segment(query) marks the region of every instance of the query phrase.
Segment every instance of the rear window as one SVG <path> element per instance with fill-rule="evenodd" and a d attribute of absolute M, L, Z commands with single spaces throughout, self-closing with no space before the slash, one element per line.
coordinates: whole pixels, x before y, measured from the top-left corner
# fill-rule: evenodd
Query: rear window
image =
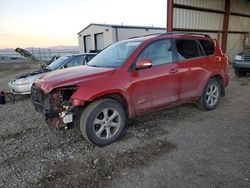
<path fill-rule="evenodd" d="M 190 40 L 176 39 L 176 44 L 177 52 L 179 60 L 191 59 L 192 58 L 198 57 L 200 56 L 198 46 L 196 40 Z"/>
<path fill-rule="evenodd" d="M 199 41 L 203 48 L 206 54 L 206 55 L 210 55 L 214 54 L 214 42 L 209 40 L 199 40 Z"/>

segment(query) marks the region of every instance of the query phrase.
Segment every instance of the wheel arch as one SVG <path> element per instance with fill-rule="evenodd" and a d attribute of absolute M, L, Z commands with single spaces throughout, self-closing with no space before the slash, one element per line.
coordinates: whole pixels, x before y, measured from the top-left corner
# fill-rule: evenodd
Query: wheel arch
<path fill-rule="evenodd" d="M 212 75 L 207 81 L 207 82 L 212 79 L 213 79 L 217 80 L 220 85 L 221 89 L 221 96 L 224 97 L 225 95 L 225 86 L 223 77 L 219 74 L 214 74 L 216 75 Z"/>
<path fill-rule="evenodd" d="M 123 93 L 116 91 L 112 91 L 114 92 L 109 92 L 105 93 L 107 92 L 97 95 L 93 96 L 85 101 L 85 105 L 87 105 L 99 99 L 105 98 L 110 99 L 112 99 L 118 102 L 124 107 L 128 118 L 133 116 L 133 112 L 132 107 L 129 100 L 125 95 L 126 94 L 121 94 Z"/>

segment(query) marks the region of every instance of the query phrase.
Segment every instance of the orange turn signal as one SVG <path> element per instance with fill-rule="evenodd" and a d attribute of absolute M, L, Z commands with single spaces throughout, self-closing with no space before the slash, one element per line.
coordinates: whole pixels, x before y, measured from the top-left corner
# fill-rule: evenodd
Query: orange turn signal
<path fill-rule="evenodd" d="M 74 99 L 72 101 L 72 105 L 76 107 L 76 106 L 80 106 L 84 105 L 84 100 Z"/>

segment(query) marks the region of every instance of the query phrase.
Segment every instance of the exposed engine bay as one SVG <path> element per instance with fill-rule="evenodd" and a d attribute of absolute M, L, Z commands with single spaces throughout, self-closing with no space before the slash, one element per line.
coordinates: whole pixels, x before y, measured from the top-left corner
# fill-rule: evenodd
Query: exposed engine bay
<path fill-rule="evenodd" d="M 46 122 L 51 125 L 57 128 L 62 129 L 66 129 L 70 126 L 68 125 L 73 122 L 73 118 L 74 112 L 77 109 L 72 105 L 71 98 L 72 94 L 76 91 L 77 87 L 69 87 L 59 88 L 55 90 L 48 94 L 44 93 L 41 89 L 33 85 L 31 89 L 31 98 L 32 102 L 35 107 L 36 111 L 43 113 L 45 116 Z"/>

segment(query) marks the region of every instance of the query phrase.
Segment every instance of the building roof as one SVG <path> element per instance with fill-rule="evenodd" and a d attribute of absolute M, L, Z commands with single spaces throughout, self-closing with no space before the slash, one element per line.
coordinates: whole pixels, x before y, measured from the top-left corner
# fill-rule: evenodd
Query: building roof
<path fill-rule="evenodd" d="M 166 30 L 166 28 L 161 27 L 145 26 L 140 26 L 124 25 L 120 25 L 104 24 L 92 23 L 90 24 L 78 33 L 79 34 L 88 28 L 93 25 L 95 26 L 99 26 L 113 28 L 118 28 L 133 29 L 153 29 L 162 30 Z"/>

